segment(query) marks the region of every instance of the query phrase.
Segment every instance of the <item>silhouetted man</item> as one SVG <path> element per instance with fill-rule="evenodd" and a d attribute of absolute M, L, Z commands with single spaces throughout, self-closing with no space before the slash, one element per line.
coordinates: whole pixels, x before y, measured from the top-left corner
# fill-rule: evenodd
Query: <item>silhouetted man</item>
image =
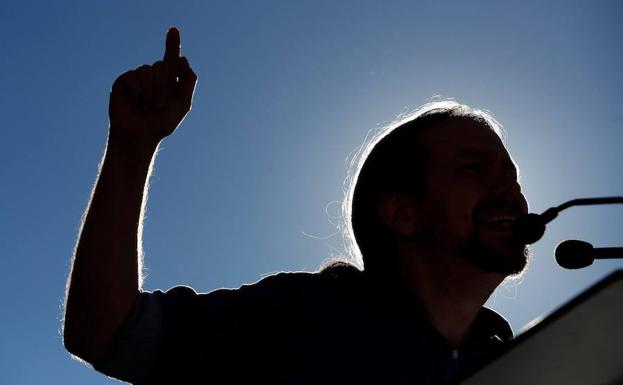
<path fill-rule="evenodd" d="M 174 131 L 189 110 L 197 78 L 181 53 L 178 30 L 169 30 L 164 60 L 124 73 L 113 84 L 110 101 L 110 128 L 106 152 L 76 248 L 68 289 L 64 333 L 65 348 L 104 373 L 137 384 L 181 383 L 364 384 L 435 384 L 454 380 L 493 354 L 513 336 L 507 321 L 483 305 L 491 293 L 507 276 L 521 273 L 527 264 L 527 249 L 512 238 L 511 226 L 516 217 L 527 212 L 527 204 L 517 181 L 517 171 L 498 134 L 500 127 L 488 114 L 454 102 L 431 103 L 384 130 L 364 147 L 344 206 L 355 253 L 360 253 L 364 270 L 338 262 L 316 273 L 281 273 L 237 289 L 198 294 L 184 285 L 167 291 L 143 292 L 141 288 L 141 225 L 149 170 L 160 141 Z"/>

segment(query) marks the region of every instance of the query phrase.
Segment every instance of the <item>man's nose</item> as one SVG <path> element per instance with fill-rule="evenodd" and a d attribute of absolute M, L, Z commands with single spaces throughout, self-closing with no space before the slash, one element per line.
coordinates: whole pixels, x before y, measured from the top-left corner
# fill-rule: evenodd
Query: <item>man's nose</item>
<path fill-rule="evenodd" d="M 508 173 L 502 173 L 494 183 L 493 191 L 498 198 L 514 205 L 519 205 L 522 212 L 527 213 L 528 211 L 528 204 L 526 199 L 522 192 L 521 186 L 514 174 Z"/>

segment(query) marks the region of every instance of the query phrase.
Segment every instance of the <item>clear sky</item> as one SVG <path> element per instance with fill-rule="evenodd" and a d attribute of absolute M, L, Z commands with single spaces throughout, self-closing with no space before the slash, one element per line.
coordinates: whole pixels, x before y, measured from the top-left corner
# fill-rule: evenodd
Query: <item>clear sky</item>
<path fill-rule="evenodd" d="M 200 77 L 192 111 L 176 134 L 164 143 L 152 177 L 144 240 L 148 273 L 145 290 L 188 284 L 201 291 L 238 286 L 279 270 L 314 270 L 326 257 L 343 251 L 343 243 L 336 229 L 348 155 L 360 145 L 368 132 L 438 95 L 489 110 L 506 126 L 508 148 L 521 169 L 524 190 L 535 212 L 577 197 L 622 195 L 623 91 L 623 3 L 616 1 L 278 1 L 101 1 L 6 1 L 0 3 L 2 139 L 0 143 L 0 245 L 3 303 L 0 327 L 0 384 L 111 384 L 115 382 L 70 359 L 62 347 L 59 329 L 66 276 L 81 217 L 88 200 L 106 140 L 108 91 L 115 77 L 126 70 L 161 59 L 166 29 L 174 24 L 181 29 L 183 51 Z M 508 318 L 516 332 L 531 320 L 554 309 L 608 273 L 623 266 L 623 261 L 598 262 L 584 270 L 566 271 L 557 266 L 552 255 L 556 244 L 565 239 L 584 239 L 598 247 L 623 246 L 621 205 L 596 208 L 574 208 L 561 214 L 535 248 L 531 268 L 522 280 L 506 283 L 494 293 L 488 304 Z"/>

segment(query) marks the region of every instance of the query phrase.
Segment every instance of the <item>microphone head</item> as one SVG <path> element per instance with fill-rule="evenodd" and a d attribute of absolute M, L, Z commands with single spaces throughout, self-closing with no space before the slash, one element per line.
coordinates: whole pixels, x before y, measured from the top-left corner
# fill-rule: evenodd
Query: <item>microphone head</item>
<path fill-rule="evenodd" d="M 513 224 L 513 235 L 515 239 L 524 244 L 531 244 L 537 242 L 544 234 L 546 226 L 546 223 L 540 215 L 533 213 L 522 215 L 517 218 Z"/>
<path fill-rule="evenodd" d="M 561 267 L 568 269 L 579 269 L 591 265 L 594 260 L 594 248 L 590 243 L 577 240 L 567 240 L 558 244 L 555 251 L 555 256 L 556 260 Z"/>

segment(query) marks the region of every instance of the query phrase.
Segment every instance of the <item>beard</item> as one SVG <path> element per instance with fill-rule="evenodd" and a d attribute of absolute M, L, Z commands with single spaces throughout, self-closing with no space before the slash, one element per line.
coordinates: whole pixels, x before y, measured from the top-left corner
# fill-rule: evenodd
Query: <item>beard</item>
<path fill-rule="evenodd" d="M 507 277 L 517 277 L 526 271 L 531 255 L 531 251 L 527 245 L 520 243 L 510 234 L 501 234 L 490 229 L 478 221 L 481 213 L 487 210 L 511 207 L 514 212 L 521 212 L 522 208 L 516 205 L 493 200 L 487 200 L 478 203 L 473 209 L 473 214 L 457 219 L 456 215 L 450 215 L 445 204 L 434 201 L 428 205 L 430 211 L 423 214 L 429 220 L 418 233 L 411 236 L 411 240 L 431 250 L 436 250 L 452 254 L 467 262 L 482 272 L 503 274 Z M 454 222 L 463 224 L 453 226 L 449 224 Z"/>
<path fill-rule="evenodd" d="M 459 254 L 468 262 L 483 272 L 501 273 L 507 276 L 514 277 L 522 274 L 527 268 L 531 256 L 531 252 L 528 246 L 517 242 L 510 237 L 506 239 L 501 240 L 500 244 L 492 245 L 488 242 L 485 242 L 476 230 L 476 234 L 463 242 L 458 248 Z"/>
<path fill-rule="evenodd" d="M 432 249 L 442 249 L 457 256 L 483 272 L 503 274 L 508 277 L 517 277 L 526 271 L 531 255 L 531 251 L 528 246 L 517 242 L 512 237 L 493 239 L 488 239 L 483 235 L 478 227 L 468 235 L 460 238 L 450 236 L 451 233 L 445 223 L 437 222 L 419 234 L 412 236 L 411 240 Z"/>

